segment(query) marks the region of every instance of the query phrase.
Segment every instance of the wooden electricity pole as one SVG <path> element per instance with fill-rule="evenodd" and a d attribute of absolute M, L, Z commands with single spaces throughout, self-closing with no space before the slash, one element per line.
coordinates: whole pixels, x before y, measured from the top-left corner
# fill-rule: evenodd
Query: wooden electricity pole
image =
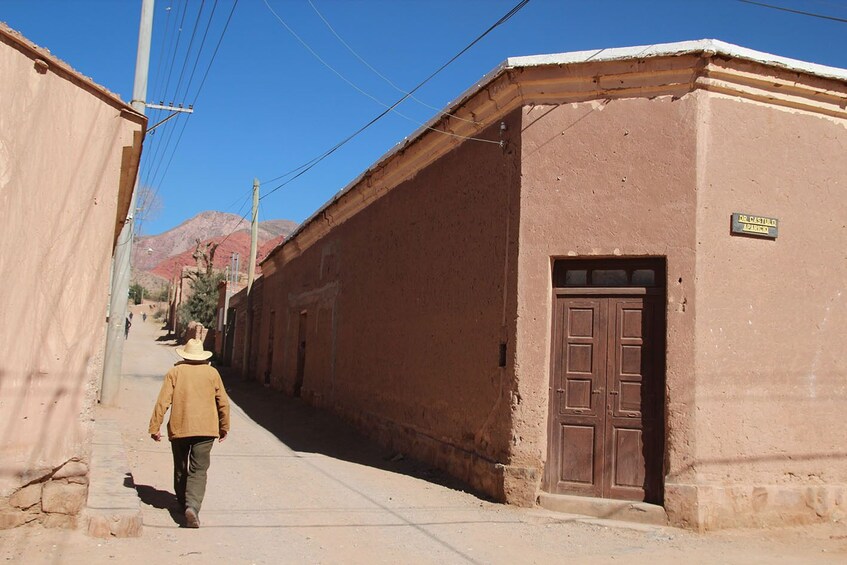
<path fill-rule="evenodd" d="M 251 355 L 252 330 L 253 320 L 253 307 L 252 286 L 255 278 L 255 274 L 258 239 L 258 216 L 259 194 L 259 180 L 254 177 L 253 186 L 252 221 L 251 224 L 251 248 L 248 269 L 247 297 L 244 339 L 244 360 L 242 366 L 242 378 L 246 379 L 248 375 L 249 364 Z"/>

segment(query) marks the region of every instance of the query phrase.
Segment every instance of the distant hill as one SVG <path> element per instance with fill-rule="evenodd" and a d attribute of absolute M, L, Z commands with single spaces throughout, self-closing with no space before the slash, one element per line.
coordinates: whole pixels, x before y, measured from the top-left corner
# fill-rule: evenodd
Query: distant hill
<path fill-rule="evenodd" d="M 230 263 L 233 252 L 240 255 L 239 271 L 246 273 L 248 269 L 248 261 L 250 249 L 250 233 L 238 231 L 228 237 L 222 236 L 209 239 L 201 242 L 201 250 L 206 250 L 208 243 L 219 244 L 214 254 L 213 264 L 216 269 L 224 270 Z M 184 266 L 196 266 L 196 261 L 193 255 L 197 244 L 193 248 L 182 253 L 166 259 L 160 263 L 149 272 L 154 275 L 167 280 L 173 279 Z M 259 245 L 257 256 L 257 263 L 263 259 L 273 248 L 284 240 L 285 236 L 280 235 Z M 260 268 L 257 264 L 257 274 L 260 273 Z"/>
<path fill-rule="evenodd" d="M 229 265 L 231 253 L 239 253 L 241 257 L 241 270 L 246 272 L 250 248 L 250 223 L 237 215 L 206 210 L 172 229 L 157 235 L 140 237 L 136 241 L 133 251 L 133 279 L 147 287 L 157 287 L 173 277 L 184 266 L 195 266 L 196 262 L 193 256 L 198 239 L 205 250 L 208 242 L 224 243 L 217 248 L 214 260 L 215 267 L 222 269 Z M 259 253 L 260 260 L 297 227 L 297 223 L 289 220 L 267 220 L 259 223 L 258 231 Z"/>

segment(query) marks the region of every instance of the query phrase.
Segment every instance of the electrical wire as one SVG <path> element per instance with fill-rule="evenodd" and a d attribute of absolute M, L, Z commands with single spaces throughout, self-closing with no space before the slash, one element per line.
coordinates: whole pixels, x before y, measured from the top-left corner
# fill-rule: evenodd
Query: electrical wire
<path fill-rule="evenodd" d="M 222 31 L 205 71 L 203 78 L 192 101 L 191 106 L 194 107 L 199 98 L 210 72 L 224 38 L 228 29 L 239 0 L 235 0 L 231 9 L 228 15 Z M 179 146 L 189 119 L 194 114 L 188 114 L 185 120 L 183 120 L 183 124 L 172 152 L 167 164 L 155 188 L 154 196 L 157 195 L 167 175 L 174 157 Z"/>
<path fill-rule="evenodd" d="M 243 214 L 238 222 L 235 226 L 218 244 L 220 247 L 229 237 L 235 233 L 246 218 L 246 216 L 252 212 L 252 207 Z M 240 208 L 243 209 L 244 205 Z M 252 191 L 252 185 L 251 187 L 251 193 Z"/>
<path fill-rule="evenodd" d="M 318 9 L 312 1 L 313 0 L 307 0 L 313 10 L 331 32 L 346 49 L 351 53 L 364 65 L 380 78 L 396 90 L 404 94 L 408 93 L 398 86 L 369 63 L 342 38 L 330 23 Z M 410 99 L 428 108 L 437 112 L 441 112 L 441 109 L 424 102 L 410 94 Z M 443 111 L 442 115 L 446 115 L 456 119 L 478 125 L 478 122 L 457 116 Z"/>
<path fill-rule="evenodd" d="M 188 62 L 191 56 L 191 51 L 205 4 L 205 0 L 201 0 L 200 6 L 195 19 L 188 45 L 185 50 L 185 54 L 177 83 L 174 90 L 173 94 L 170 98 L 172 104 L 176 100 L 183 79 Z M 167 129 L 167 132 L 162 157 L 156 164 L 152 174 L 153 184 L 163 163 L 174 134 L 176 127 L 176 123 L 183 116 L 177 116 L 177 120 L 173 120 L 173 126 Z M 177 41 L 177 47 L 175 51 L 175 56 L 178 49 L 179 40 Z M 183 15 L 183 22 L 187 11 L 186 7 L 186 11 Z M 156 153 L 154 153 L 154 161 L 156 157 Z"/>
<path fill-rule="evenodd" d="M 165 75 L 163 61 L 166 52 L 171 51 L 172 55 L 171 61 L 168 66 L 172 69 L 176 57 L 175 36 L 180 32 L 177 28 L 177 19 L 181 19 L 180 16 L 183 6 L 177 5 L 177 12 L 173 17 L 174 29 L 169 28 L 173 9 L 166 9 L 166 18 L 165 31 L 159 56 L 159 63 L 156 70 L 156 79 L 153 92 L 160 95 L 153 100 L 158 98 L 160 103 L 164 104 L 166 91 L 161 88 Z M 148 184 L 153 165 L 160 150 L 160 140 L 169 126 L 165 125 L 162 130 L 151 133 L 150 143 L 145 152 L 143 167 L 144 171 L 143 183 Z M 157 122 L 161 120 L 163 111 L 155 108 L 151 117 Z M 170 48 L 166 49 L 167 44 Z"/>
<path fill-rule="evenodd" d="M 213 64 L 226 33 L 239 0 L 235 0 L 222 32 L 211 57 L 198 90 L 191 105 L 194 106 L 199 98 L 199 97 Z"/>
<path fill-rule="evenodd" d="M 170 17 L 173 7 L 173 0 L 171 4 L 165 8 L 166 17 L 165 22 L 165 30 L 162 36 L 157 66 L 156 64 L 154 76 L 152 83 L 154 85 L 152 90 L 156 92 L 161 82 L 162 73 L 161 71 L 167 40 L 169 36 L 170 26 L 171 21 Z"/>
<path fill-rule="evenodd" d="M 738 2 L 785 12 L 795 14 L 818 18 L 843 23 L 847 23 L 847 19 L 805 11 L 788 8 L 750 0 L 737 0 Z"/>
<path fill-rule="evenodd" d="M 199 24 L 205 5 L 205 0 L 201 0 L 200 7 L 197 13 L 188 46 L 186 50 L 186 54 L 179 77 L 177 84 L 174 91 L 174 102 L 177 98 L 177 96 L 184 77 L 186 68 L 190 57 L 191 51 Z M 198 51 L 198 59 L 200 53 Z"/>
<path fill-rule="evenodd" d="M 268 2 L 268 0 L 264 0 L 265 4 L 271 12 L 282 25 L 323 65 L 358 92 L 365 96 L 399 116 L 409 121 L 432 131 L 469 140 L 493 143 L 500 143 L 494 141 L 462 136 L 427 126 L 424 123 L 414 119 L 396 110 L 397 103 L 390 106 L 364 90 L 347 78 L 328 63 L 297 34 L 273 9 Z M 411 97 L 411 93 L 406 93 L 406 98 Z"/>
<path fill-rule="evenodd" d="M 218 0 L 215 0 L 208 20 L 206 26 L 203 37 L 201 41 L 189 79 L 184 95 L 181 99 L 187 99 L 194 76 L 199 63 L 200 57 L 207 38 L 210 27 L 218 4 Z"/>
<path fill-rule="evenodd" d="M 239 202 L 243 202 L 236 213 L 240 213 L 244 206 L 247 201 L 249 200 L 251 191 L 246 191 L 246 193 L 243 197 L 241 196 L 238 197 L 232 202 L 224 208 L 225 211 L 233 209 Z"/>
<path fill-rule="evenodd" d="M 521 0 L 520 2 L 461 50 L 402 97 L 397 102 L 331 148 L 316 158 L 297 168 L 302 170 L 291 178 L 277 186 L 260 198 L 260 200 L 266 198 L 286 185 L 292 182 L 310 170 L 319 163 L 378 121 L 429 81 L 499 26 L 504 24 L 529 3 L 530 0 Z M 276 178 L 283 178 L 293 171 Z"/>

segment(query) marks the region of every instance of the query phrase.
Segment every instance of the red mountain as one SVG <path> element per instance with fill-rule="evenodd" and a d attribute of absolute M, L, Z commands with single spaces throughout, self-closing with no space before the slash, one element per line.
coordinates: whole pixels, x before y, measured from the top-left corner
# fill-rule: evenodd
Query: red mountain
<path fill-rule="evenodd" d="M 149 287 L 158 278 L 170 280 L 185 266 L 195 266 L 197 262 L 193 256 L 199 239 L 201 250 L 205 251 L 208 243 L 220 243 L 214 258 L 214 268 L 223 269 L 230 263 L 232 253 L 240 253 L 240 271 L 247 272 L 250 247 L 250 223 L 233 214 L 210 211 L 203 212 L 172 229 L 158 235 L 141 237 L 136 240 L 133 256 L 134 279 Z M 298 226 L 290 220 L 270 220 L 258 223 L 259 261 Z"/>
<path fill-rule="evenodd" d="M 212 265 L 219 270 L 223 270 L 230 264 L 233 253 L 240 254 L 239 271 L 247 272 L 250 249 L 250 236 L 248 232 L 238 231 L 226 238 L 218 237 L 201 242 L 199 249 L 207 253 L 208 244 L 219 244 L 216 249 Z M 174 256 L 167 258 L 149 272 L 165 279 L 173 279 L 181 270 L 185 266 L 195 266 L 197 263 L 193 249 Z M 257 254 L 258 258 L 257 263 L 262 260 L 273 248 L 285 239 L 284 234 L 260 244 Z M 261 268 L 257 265 L 257 274 L 261 272 Z"/>

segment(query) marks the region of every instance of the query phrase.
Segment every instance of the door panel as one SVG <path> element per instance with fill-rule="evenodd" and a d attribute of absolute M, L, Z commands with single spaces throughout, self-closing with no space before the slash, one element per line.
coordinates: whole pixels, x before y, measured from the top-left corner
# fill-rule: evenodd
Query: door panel
<path fill-rule="evenodd" d="M 615 455 L 613 460 L 614 468 L 612 488 L 638 489 L 643 487 L 645 475 L 645 467 L 643 458 L 642 437 L 642 431 L 638 429 L 616 428 L 614 432 Z"/>
<path fill-rule="evenodd" d="M 561 439 L 560 452 L 562 456 L 561 472 L 559 478 L 559 482 L 570 483 L 575 483 L 591 488 L 595 483 L 593 472 L 594 466 L 596 435 L 594 426 L 562 425 L 561 430 Z"/>
<path fill-rule="evenodd" d="M 554 311 L 554 345 L 551 382 L 551 435 L 545 486 L 549 491 L 611 498 L 656 501 L 661 500 L 662 436 L 663 344 L 663 298 L 659 296 L 591 296 L 557 296 Z"/>
<path fill-rule="evenodd" d="M 553 434 L 556 447 L 550 454 L 557 462 L 545 480 L 557 490 L 574 491 L 599 496 L 600 483 L 595 473 L 603 456 L 603 446 L 599 442 L 602 436 L 603 417 L 605 408 L 598 388 L 605 377 L 603 340 L 600 331 L 603 326 L 601 300 L 589 298 L 558 302 L 556 306 L 556 338 L 559 345 L 554 360 L 554 377 L 552 383 L 552 405 L 556 413 Z"/>

